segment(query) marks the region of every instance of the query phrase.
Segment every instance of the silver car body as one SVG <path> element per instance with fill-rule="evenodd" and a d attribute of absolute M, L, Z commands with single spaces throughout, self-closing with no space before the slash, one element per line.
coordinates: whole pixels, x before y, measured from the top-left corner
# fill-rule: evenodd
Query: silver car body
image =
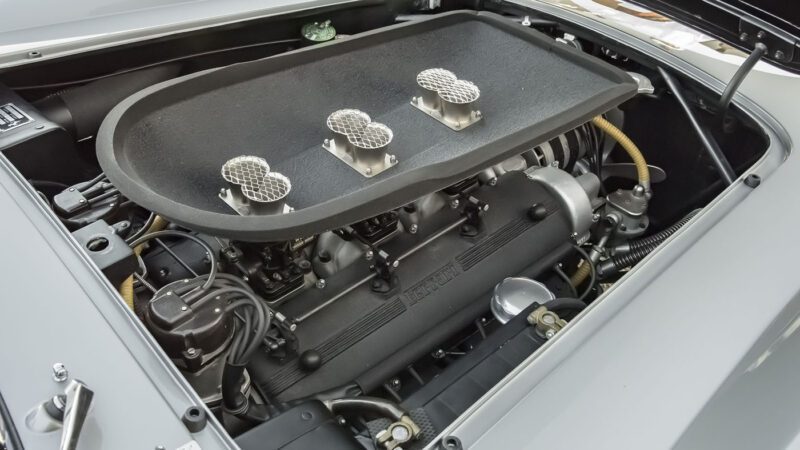
<path fill-rule="evenodd" d="M 797 275 L 795 234 L 800 227 L 800 162 L 791 151 L 793 142 L 800 140 L 800 117 L 796 106 L 800 78 L 762 62 L 748 77 L 734 100 L 764 128 L 771 142 L 767 154 L 749 171 L 764 179 L 755 190 L 737 181 L 685 227 L 519 367 L 443 433 L 458 436 L 467 448 L 616 448 L 800 448 L 800 394 L 793 379 L 800 365 L 800 279 Z M 191 436 L 179 420 L 185 408 L 200 401 L 99 272 L 5 159 L 0 157 L 0 207 L 3 211 L 4 251 L 0 253 L 1 280 L 5 296 L 0 308 L 3 370 L 0 389 L 27 448 L 55 448 L 58 435 L 35 433 L 25 427 L 25 415 L 39 403 L 64 389 L 52 379 L 51 365 L 59 361 L 96 391 L 96 404 L 81 440 L 81 448 L 149 449 L 236 448 L 217 423 Z M 105 11 L 100 0 L 74 5 L 52 2 L 51 7 L 72 9 L 37 21 L 33 4 L 17 4 L 0 32 L 0 65 L 30 64 L 29 51 L 47 58 L 321 5 L 326 1 L 260 3 L 230 0 L 119 2 Z M 720 53 L 711 38 L 684 45 L 666 40 L 657 30 L 670 22 L 645 26 L 591 2 L 515 0 L 519 5 L 536 9 L 618 40 L 719 92 L 744 57 L 736 52 Z M 652 132 L 670 135 L 654 120 Z"/>

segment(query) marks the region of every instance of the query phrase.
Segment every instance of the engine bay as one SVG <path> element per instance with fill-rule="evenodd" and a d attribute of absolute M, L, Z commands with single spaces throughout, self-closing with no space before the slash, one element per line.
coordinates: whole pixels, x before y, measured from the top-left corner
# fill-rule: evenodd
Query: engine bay
<path fill-rule="evenodd" d="M 533 20 L 512 9 L 407 15 L 373 5 L 270 19 L 266 45 L 254 45 L 250 28 L 209 31 L 208 42 L 224 38 L 236 45 L 192 54 L 178 40 L 164 45 L 165 61 L 146 61 L 148 44 L 114 50 L 103 67 L 78 60 L 48 62 L 72 79 L 37 79 L 25 68 L 0 74 L 0 116 L 9 123 L 0 135 L 0 148 L 96 264 L 218 420 L 244 450 L 281 448 L 414 449 L 434 444 L 441 431 L 570 322 L 674 234 L 763 155 L 769 143 L 756 123 L 740 110 L 715 105 L 716 94 L 670 74 L 641 55 L 546 18 Z M 102 67 L 98 75 L 77 75 L 81 67 Z M 443 448 L 460 448 L 445 438 Z"/>

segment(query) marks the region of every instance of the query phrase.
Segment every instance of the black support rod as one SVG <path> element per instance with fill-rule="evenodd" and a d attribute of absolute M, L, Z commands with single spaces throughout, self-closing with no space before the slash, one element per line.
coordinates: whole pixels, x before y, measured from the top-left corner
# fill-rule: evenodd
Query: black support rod
<path fill-rule="evenodd" d="M 755 44 L 754 50 L 750 54 L 740 66 L 728 83 L 719 101 L 720 114 L 723 115 L 728 108 L 732 100 L 733 96 L 747 75 L 761 58 L 767 51 L 766 45 L 760 42 Z"/>
<path fill-rule="evenodd" d="M 690 106 L 683 95 L 681 86 L 677 80 L 662 68 L 658 66 L 658 71 L 665 81 L 689 119 L 691 124 L 698 136 L 704 148 L 712 160 L 720 176 L 727 185 L 732 184 L 736 176 L 730 164 L 721 150 L 713 137 L 697 119 L 694 114 Z"/>

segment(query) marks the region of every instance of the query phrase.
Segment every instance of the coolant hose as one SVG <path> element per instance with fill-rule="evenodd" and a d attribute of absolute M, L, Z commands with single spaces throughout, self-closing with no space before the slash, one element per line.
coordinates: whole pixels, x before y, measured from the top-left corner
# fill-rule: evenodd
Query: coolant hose
<path fill-rule="evenodd" d="M 618 143 L 626 151 L 636 167 L 637 173 L 638 183 L 649 193 L 651 189 L 650 184 L 650 175 L 649 168 L 645 159 L 641 152 L 631 139 L 626 136 L 622 131 L 610 122 L 601 116 L 595 116 L 592 120 L 593 124 Z M 571 278 L 572 285 L 576 287 L 583 283 L 591 271 L 590 265 L 592 261 L 583 261 Z"/>
<path fill-rule="evenodd" d="M 641 152 L 635 144 L 618 128 L 601 116 L 597 116 L 592 119 L 592 123 L 617 142 L 629 155 L 636 167 L 639 184 L 644 187 L 646 192 L 650 192 L 650 175 L 647 163 Z"/>
<path fill-rule="evenodd" d="M 126 304 L 132 311 L 134 308 L 134 296 L 133 285 L 134 277 L 131 275 L 122 282 L 119 288 L 119 292 Z M 157 215 L 152 224 L 144 234 L 147 234 L 164 229 L 168 222 L 160 216 Z M 134 255 L 138 258 L 143 249 L 144 244 L 140 244 L 133 248 Z"/>

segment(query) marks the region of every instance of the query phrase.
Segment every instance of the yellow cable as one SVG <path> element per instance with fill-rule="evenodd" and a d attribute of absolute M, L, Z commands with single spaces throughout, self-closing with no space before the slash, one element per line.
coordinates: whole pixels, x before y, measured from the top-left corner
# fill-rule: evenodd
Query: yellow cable
<path fill-rule="evenodd" d="M 119 291 L 126 304 L 133 310 L 134 306 L 134 301 L 133 282 L 134 278 L 132 275 L 124 280 L 119 287 Z M 147 234 L 164 229 L 168 222 L 160 216 L 157 215 L 152 224 L 144 234 Z M 144 244 L 139 244 L 132 250 L 137 258 L 144 248 Z"/>
<path fill-rule="evenodd" d="M 582 262 L 577 269 L 570 279 L 572 285 L 577 288 L 582 284 L 590 273 L 591 272 L 589 264 L 583 259 Z"/>
<path fill-rule="evenodd" d="M 641 152 L 635 144 L 619 129 L 601 116 L 597 116 L 592 119 L 592 123 L 616 141 L 629 155 L 636 167 L 639 184 L 643 186 L 647 192 L 650 190 L 650 175 L 648 166 Z"/>

